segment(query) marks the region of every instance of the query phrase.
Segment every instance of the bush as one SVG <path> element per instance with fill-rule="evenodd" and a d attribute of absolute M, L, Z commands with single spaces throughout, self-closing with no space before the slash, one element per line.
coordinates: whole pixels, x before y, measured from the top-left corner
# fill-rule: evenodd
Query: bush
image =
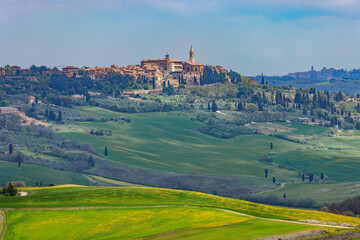
<path fill-rule="evenodd" d="M 2 193 L 6 195 L 4 196 L 16 196 L 17 192 L 17 189 L 15 185 L 14 185 L 10 182 L 6 185 L 8 186 L 2 189 Z"/>

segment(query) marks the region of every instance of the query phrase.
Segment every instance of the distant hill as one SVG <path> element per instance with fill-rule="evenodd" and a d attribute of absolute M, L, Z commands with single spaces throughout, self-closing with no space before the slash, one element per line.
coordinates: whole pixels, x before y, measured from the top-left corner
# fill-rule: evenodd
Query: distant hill
<path fill-rule="evenodd" d="M 342 69 L 328 68 L 324 68 L 319 71 L 312 69 L 308 71 L 291 73 L 283 76 L 265 76 L 259 75 L 251 78 L 261 83 L 263 76 L 265 83 L 267 80 L 269 84 L 278 86 L 281 85 L 293 86 L 297 88 L 302 88 L 313 87 L 320 91 L 324 91 L 337 92 L 340 90 L 345 93 L 352 94 L 356 95 L 356 94 L 360 93 L 360 69 L 346 70 Z"/>

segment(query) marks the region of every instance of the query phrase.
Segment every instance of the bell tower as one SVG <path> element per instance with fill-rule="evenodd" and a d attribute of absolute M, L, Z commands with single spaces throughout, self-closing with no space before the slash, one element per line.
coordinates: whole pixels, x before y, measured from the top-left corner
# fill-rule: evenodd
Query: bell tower
<path fill-rule="evenodd" d="M 189 56 L 189 62 L 193 62 L 191 63 L 195 62 L 194 59 L 194 51 L 192 47 L 192 44 L 190 49 Z"/>

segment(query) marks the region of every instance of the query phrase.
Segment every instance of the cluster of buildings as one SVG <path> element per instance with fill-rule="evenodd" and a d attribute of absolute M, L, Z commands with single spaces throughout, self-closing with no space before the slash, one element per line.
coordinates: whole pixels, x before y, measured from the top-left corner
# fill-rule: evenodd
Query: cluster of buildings
<path fill-rule="evenodd" d="M 175 59 L 170 59 L 169 54 L 166 54 L 164 59 L 156 59 L 142 60 L 139 65 L 130 65 L 126 67 L 120 67 L 117 65 L 112 65 L 110 67 L 79 68 L 72 66 L 65 67 L 60 70 L 56 68 L 52 69 L 46 69 L 41 72 L 41 76 L 50 76 L 56 74 L 63 74 L 69 77 L 77 77 L 88 76 L 94 80 L 99 80 L 104 78 L 108 74 L 118 74 L 131 76 L 134 80 L 155 79 L 158 85 L 166 80 L 176 85 L 178 75 L 182 75 L 182 77 L 188 80 L 199 78 L 203 74 L 205 66 L 202 64 L 195 62 L 194 51 L 192 45 L 190 48 L 188 61 L 177 60 Z M 22 69 L 17 66 L 12 66 L 12 74 L 17 73 L 31 73 L 31 69 Z M 212 69 L 218 73 L 224 73 L 227 77 L 227 71 L 220 66 L 212 67 Z M 3 68 L 0 68 L 0 76 L 6 75 L 8 71 Z"/>

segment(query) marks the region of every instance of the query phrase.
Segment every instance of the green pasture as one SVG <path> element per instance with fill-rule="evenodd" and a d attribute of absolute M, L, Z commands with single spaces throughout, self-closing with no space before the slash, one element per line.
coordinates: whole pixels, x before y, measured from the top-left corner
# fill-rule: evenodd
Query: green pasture
<path fill-rule="evenodd" d="M 8 227 L 6 232 L 5 239 L 19 240 L 30 239 L 45 239 L 53 240 L 60 239 L 130 239 L 148 237 L 156 239 L 250 239 L 258 237 L 301 231 L 317 228 L 313 226 L 274 222 L 255 219 L 213 209 L 181 207 L 169 207 L 167 208 L 111 209 L 77 210 L 37 211 L 11 211 L 7 214 L 8 222 Z"/>
<path fill-rule="evenodd" d="M 196 130 L 203 124 L 190 118 L 182 113 L 177 114 L 161 113 L 145 113 L 143 114 L 127 114 L 126 117 L 133 119 L 132 123 L 122 125 L 115 122 L 82 122 L 76 126 L 79 130 L 70 131 L 66 129 L 58 132 L 59 135 L 77 139 L 90 144 L 100 153 L 104 153 L 104 148 L 108 147 L 109 159 L 114 160 L 137 167 L 188 174 L 193 174 L 217 176 L 238 176 L 256 178 L 263 178 L 265 167 L 270 170 L 271 176 L 275 176 L 279 179 L 287 180 L 296 178 L 296 173 L 266 165 L 258 161 L 263 155 L 270 153 L 270 142 L 273 142 L 275 151 L 287 151 L 291 149 L 295 150 L 298 144 L 290 142 L 274 137 L 263 135 L 253 135 L 241 136 L 230 139 L 222 139 L 203 134 Z M 83 128 L 92 129 L 107 129 L 112 131 L 112 136 L 97 136 L 86 134 Z M 112 117 L 123 116 L 123 114 L 97 108 L 92 111 L 102 114 L 113 114 Z M 73 125 L 69 126 L 74 129 Z"/>
<path fill-rule="evenodd" d="M 106 146 L 109 153 L 108 159 L 117 161 L 125 165 L 141 168 L 173 173 L 215 176 L 240 177 L 249 182 L 259 185 L 271 184 L 272 177 L 276 177 L 277 181 L 283 182 L 294 181 L 299 181 L 297 171 L 305 170 L 319 176 L 323 172 L 332 180 L 338 182 L 347 182 L 360 181 L 360 163 L 358 159 L 360 148 L 358 144 L 360 137 L 339 137 L 333 138 L 321 136 L 328 129 L 303 123 L 283 123 L 294 134 L 301 134 L 310 136 L 315 134 L 319 136 L 307 144 L 301 144 L 266 135 L 246 135 L 228 139 L 222 139 L 203 134 L 196 130 L 203 123 L 191 119 L 192 115 L 182 112 L 123 114 L 100 108 L 90 107 L 81 107 L 80 110 L 116 119 L 125 116 L 131 119 L 131 123 L 121 124 L 114 122 L 81 122 L 72 125 L 59 127 L 58 135 L 76 139 L 91 144 L 102 155 Z M 111 130 L 113 136 L 96 136 L 87 134 L 85 129 L 104 129 Z M 277 164 L 267 165 L 258 160 L 263 156 L 269 154 L 271 142 L 274 146 L 272 160 Z M 277 163 L 296 170 L 292 171 L 278 168 Z M 269 169 L 269 178 L 264 180 L 264 168 Z M 343 148 L 347 150 L 336 150 L 327 148 Z M 322 148 L 313 148 L 321 144 Z M 308 197 L 305 193 L 301 198 Z"/>
<path fill-rule="evenodd" d="M 22 191 L 29 191 L 29 195 L 25 197 L 4 197 L 0 198 L 0 206 L 3 208 L 14 208 L 20 210 L 23 208 L 43 208 L 66 207 L 89 207 L 94 206 L 99 207 L 106 206 L 111 207 L 128 206 L 145 206 L 174 205 L 179 206 L 187 205 L 192 206 L 209 207 L 227 209 L 256 216 L 270 218 L 300 220 L 311 219 L 323 221 L 336 221 L 356 224 L 360 224 L 360 219 L 338 215 L 315 211 L 277 207 L 253 203 L 241 200 L 227 198 L 196 192 L 144 187 L 50 187 L 44 188 L 25 189 Z"/>
<path fill-rule="evenodd" d="M 175 231 L 161 234 L 147 238 L 148 239 L 170 240 L 177 239 L 190 240 L 194 239 L 199 240 L 216 240 L 220 239 L 233 240 L 247 240 L 269 236 L 284 234 L 309 230 L 314 228 L 307 226 L 294 224 L 290 224 L 270 221 L 265 220 L 253 219 L 239 224 L 229 225 L 221 227 L 208 228 L 192 229 L 186 229 L 179 231 Z"/>
<path fill-rule="evenodd" d="M 285 192 L 288 199 L 297 199 L 307 197 L 317 200 L 317 204 L 322 204 L 342 201 L 345 199 L 353 197 L 359 195 L 360 189 L 360 182 L 339 183 L 319 184 L 309 184 L 307 180 L 305 183 L 287 183 L 283 188 L 265 192 L 258 195 L 263 196 L 274 195 L 280 198 L 282 198 Z"/>
<path fill-rule="evenodd" d="M 313 134 L 319 135 L 323 133 L 328 130 L 327 128 L 323 127 L 316 126 L 308 124 L 297 122 L 292 122 L 287 124 L 292 128 L 294 128 L 297 130 L 292 130 L 292 133 L 299 135 L 315 135 Z"/>
<path fill-rule="evenodd" d="M 8 181 L 24 181 L 27 186 L 35 186 L 35 182 L 43 181 L 43 186 L 47 186 L 50 184 L 54 184 L 56 185 L 67 184 L 92 185 L 83 175 L 73 173 L 56 170 L 52 168 L 45 167 L 28 164 L 21 164 L 21 168 L 18 168 L 18 164 L 14 162 L 8 162 L 0 161 L 0 181 L 3 185 Z"/>

